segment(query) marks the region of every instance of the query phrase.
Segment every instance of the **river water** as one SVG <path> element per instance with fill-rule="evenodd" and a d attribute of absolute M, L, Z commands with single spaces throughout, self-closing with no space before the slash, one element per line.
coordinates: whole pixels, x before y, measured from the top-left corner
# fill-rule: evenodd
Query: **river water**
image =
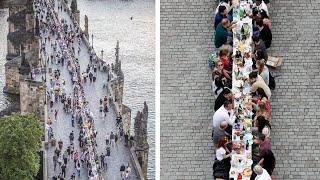
<path fill-rule="evenodd" d="M 0 53 L 0 111 L 10 106 L 11 102 L 13 101 L 11 97 L 10 99 L 10 96 L 3 93 L 2 91 L 5 85 L 5 68 L 4 66 L 6 62 L 7 45 L 7 41 L 6 39 L 8 32 L 8 26 L 7 22 L 8 14 L 8 9 L 0 9 Z"/>
<path fill-rule="evenodd" d="M 93 32 L 93 43 L 97 54 L 101 55 L 101 50 L 105 51 L 103 57 L 107 62 L 114 62 L 114 51 L 118 39 L 120 43 L 120 57 L 125 78 L 124 89 L 124 103 L 132 109 L 132 119 L 134 118 L 137 112 L 143 110 L 143 102 L 146 101 L 149 107 L 148 132 L 148 140 L 150 147 L 148 170 L 148 179 L 154 179 L 155 173 L 155 4 L 154 0 L 78 0 L 78 6 L 81 16 L 81 25 L 84 30 L 84 15 L 88 15 L 89 23 L 90 44 L 91 42 L 91 35 Z M 13 100 L 7 95 L 2 92 L 5 82 L 4 67 L 7 48 L 7 43 L 8 23 L 7 25 L 8 10 L 4 9 L 0 9 L 0 43 L 0 71 L 0 110 L 9 106 Z M 132 120 L 132 128 L 134 123 Z"/>

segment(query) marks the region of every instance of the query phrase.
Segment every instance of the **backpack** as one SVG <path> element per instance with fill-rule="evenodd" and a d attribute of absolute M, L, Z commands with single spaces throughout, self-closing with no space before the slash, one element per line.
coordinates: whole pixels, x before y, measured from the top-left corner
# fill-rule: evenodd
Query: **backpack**
<path fill-rule="evenodd" d="M 271 73 L 270 72 L 269 70 L 269 88 L 272 90 L 274 90 L 276 86 L 275 80 Z"/>

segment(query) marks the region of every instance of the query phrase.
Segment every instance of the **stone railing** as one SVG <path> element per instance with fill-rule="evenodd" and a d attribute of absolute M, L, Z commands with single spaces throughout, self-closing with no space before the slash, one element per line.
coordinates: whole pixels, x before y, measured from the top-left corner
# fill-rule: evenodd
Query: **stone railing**
<path fill-rule="evenodd" d="M 144 175 L 143 177 L 143 172 L 140 165 L 137 157 L 135 152 L 135 148 L 133 147 L 131 147 L 130 150 L 131 160 L 136 173 L 137 173 L 137 179 L 144 180 L 145 180 Z"/>

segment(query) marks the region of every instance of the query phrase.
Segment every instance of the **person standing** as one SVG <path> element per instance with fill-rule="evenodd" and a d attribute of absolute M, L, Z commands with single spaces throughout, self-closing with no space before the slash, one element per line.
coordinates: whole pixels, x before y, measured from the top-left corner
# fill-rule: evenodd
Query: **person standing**
<path fill-rule="evenodd" d="M 78 178 L 80 178 L 80 174 L 81 168 L 80 162 L 78 160 L 76 167 Z"/>
<path fill-rule="evenodd" d="M 114 139 L 115 143 L 115 145 L 118 149 L 117 141 L 118 143 L 118 133 L 116 133 L 115 136 L 115 141 Z"/>
<path fill-rule="evenodd" d="M 63 164 L 61 167 L 62 173 L 62 175 L 65 179 L 66 175 L 66 164 Z"/>
<path fill-rule="evenodd" d="M 73 143 L 74 139 L 74 132 L 72 131 L 69 136 L 70 143 Z"/>
<path fill-rule="evenodd" d="M 74 127 L 74 121 L 75 123 L 74 119 L 75 119 L 74 113 L 72 113 L 71 120 L 72 127 Z"/>
<path fill-rule="evenodd" d="M 110 143 L 110 137 L 109 133 L 107 133 L 106 138 L 106 145 L 108 146 Z"/>
<path fill-rule="evenodd" d="M 107 146 L 106 151 L 106 157 L 109 158 L 111 154 L 110 146 Z"/>
<path fill-rule="evenodd" d="M 90 83 L 94 82 L 93 81 L 93 74 L 90 70 L 89 75 Z"/>
<path fill-rule="evenodd" d="M 68 159 L 68 155 L 67 150 L 66 150 L 63 155 L 63 161 L 65 165 L 67 165 Z"/>
<path fill-rule="evenodd" d="M 107 170 L 108 167 L 107 162 L 108 157 L 106 156 L 104 156 L 103 162 L 104 160 L 105 169 Z"/>
<path fill-rule="evenodd" d="M 110 135 L 111 147 L 114 147 L 115 143 L 115 136 L 113 132 L 112 131 Z"/>
<path fill-rule="evenodd" d="M 124 172 L 126 168 L 124 164 L 123 163 L 120 167 L 120 174 L 122 178 L 124 173 Z"/>
<path fill-rule="evenodd" d="M 100 160 L 101 166 L 104 170 L 105 168 L 104 160 L 105 156 L 105 155 L 102 153 L 100 156 Z"/>

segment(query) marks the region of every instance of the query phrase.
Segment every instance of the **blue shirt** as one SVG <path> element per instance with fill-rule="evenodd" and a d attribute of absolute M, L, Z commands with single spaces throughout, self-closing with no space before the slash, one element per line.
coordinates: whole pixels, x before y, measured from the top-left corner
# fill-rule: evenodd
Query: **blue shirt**
<path fill-rule="evenodd" d="M 214 23 L 215 31 L 218 25 L 222 20 L 223 18 L 227 18 L 227 16 L 223 15 L 225 16 L 221 15 L 221 13 L 217 13 L 215 17 Z"/>

